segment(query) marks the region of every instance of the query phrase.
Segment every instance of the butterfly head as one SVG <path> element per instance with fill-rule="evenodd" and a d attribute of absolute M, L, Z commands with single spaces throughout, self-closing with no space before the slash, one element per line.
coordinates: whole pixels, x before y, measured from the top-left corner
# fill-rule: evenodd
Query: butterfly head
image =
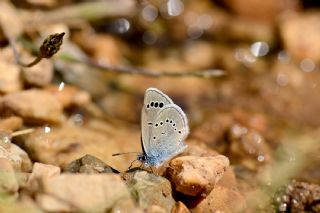
<path fill-rule="evenodd" d="M 138 155 L 137 160 L 139 160 L 141 162 L 145 163 L 147 160 L 147 155 L 144 153 L 142 153 Z"/>

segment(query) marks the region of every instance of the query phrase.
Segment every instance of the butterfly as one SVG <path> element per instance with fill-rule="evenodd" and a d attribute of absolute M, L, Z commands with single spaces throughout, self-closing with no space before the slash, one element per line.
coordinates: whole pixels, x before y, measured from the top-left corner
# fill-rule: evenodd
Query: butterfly
<path fill-rule="evenodd" d="M 181 108 L 172 101 L 166 94 L 155 88 L 148 88 L 145 93 L 144 97 L 144 101 L 141 114 L 141 142 L 142 152 L 138 155 L 137 159 L 145 165 L 159 167 L 166 161 L 172 158 L 183 151 L 187 146 L 184 142 L 189 133 L 188 121 L 186 115 Z M 125 153 L 117 153 L 112 156 L 122 154 L 127 154 Z M 131 168 L 132 162 L 129 168 Z"/>
<path fill-rule="evenodd" d="M 136 158 L 147 166 L 153 166 L 158 167 L 166 161 L 172 158 L 183 151 L 187 146 L 184 142 L 189 133 L 188 121 L 186 115 L 181 108 L 172 101 L 166 94 L 155 88 L 148 88 L 145 93 L 141 116 L 141 135 L 142 133 L 141 141 L 142 153 Z"/>

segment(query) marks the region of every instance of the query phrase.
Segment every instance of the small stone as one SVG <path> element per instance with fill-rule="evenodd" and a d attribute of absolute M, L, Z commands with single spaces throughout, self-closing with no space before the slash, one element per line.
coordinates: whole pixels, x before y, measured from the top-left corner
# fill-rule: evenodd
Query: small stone
<path fill-rule="evenodd" d="M 20 92 L 8 94 L 1 99 L 1 105 L 2 111 L 6 114 L 16 114 L 22 117 L 26 123 L 56 123 L 60 122 L 62 115 L 62 106 L 58 100 L 53 96 L 49 93 L 41 90 L 33 89 L 32 90 L 28 90 Z"/>
<path fill-rule="evenodd" d="M 48 177 L 42 177 L 39 184 L 41 193 L 36 194 L 36 200 L 39 206 L 46 211 L 55 212 L 108 212 L 116 209 L 121 212 L 134 212 L 135 207 L 125 184 L 118 175 L 110 174 L 61 174 L 63 175 Z"/>
<path fill-rule="evenodd" d="M 186 195 L 193 196 L 205 195 L 209 193 L 213 189 L 215 185 L 221 178 L 228 167 L 229 166 L 229 162 L 228 158 L 222 155 L 211 157 L 185 156 L 179 157 L 174 159 L 170 162 L 166 172 L 166 177 L 172 182 L 174 186 L 176 191 L 180 192 Z"/>
<path fill-rule="evenodd" d="M 54 95 L 63 106 L 63 107 L 78 106 L 82 106 L 87 104 L 90 103 L 91 98 L 90 94 L 86 91 L 81 90 L 74 86 L 68 85 L 64 85 L 66 84 L 62 83 L 59 86 L 53 85 L 48 86 L 44 89 Z"/>
<path fill-rule="evenodd" d="M 11 131 L 13 131 L 21 128 L 23 123 L 23 119 L 21 117 L 15 116 L 9 116 L 11 117 L 4 118 L 0 120 L 0 130 Z"/>
<path fill-rule="evenodd" d="M 108 162 L 108 165 L 121 171 L 127 169 L 130 164 L 136 157 L 135 155 L 130 155 L 118 157 L 111 156 L 113 153 L 122 152 L 127 152 L 131 149 L 138 149 L 141 145 L 138 143 L 133 144 L 132 141 L 139 141 L 140 133 L 139 131 L 125 130 L 120 128 L 116 128 L 104 122 L 101 122 L 106 125 L 98 125 L 95 127 L 90 127 L 86 125 L 74 125 L 69 123 L 59 126 L 53 126 L 46 129 L 50 130 L 47 133 L 45 128 L 38 128 L 31 134 L 20 136 L 22 137 L 21 144 L 28 152 L 34 160 L 44 163 L 58 166 L 64 168 L 71 162 L 87 154 L 93 155 L 105 162 Z M 119 143 L 120 140 L 124 143 Z"/>
<path fill-rule="evenodd" d="M 33 166 L 32 172 L 28 180 L 29 183 L 31 183 L 37 179 L 43 177 L 50 177 L 60 175 L 60 168 L 56 166 L 45 164 L 36 162 Z"/>
<path fill-rule="evenodd" d="M 35 66 L 33 66 L 29 68 L 23 68 L 23 77 L 27 84 L 32 85 L 38 86 L 42 87 L 49 84 L 52 80 L 54 71 L 52 61 L 48 60 L 42 60 Z M 22 60 L 27 61 L 32 61 L 33 59 L 34 58 L 30 56 L 28 57 L 23 57 L 24 59 Z"/>
<path fill-rule="evenodd" d="M 89 154 L 86 155 L 69 163 L 66 167 L 65 166 L 64 172 L 75 173 L 89 173 L 87 174 L 96 173 L 119 173 L 119 172 L 106 164 L 101 160 L 91 155 L 87 155 Z"/>
<path fill-rule="evenodd" d="M 4 61 L 0 60 L 0 92 L 3 93 L 7 93 L 16 92 L 22 89 L 22 83 L 20 79 L 20 70 L 18 66 Z"/>
<path fill-rule="evenodd" d="M 146 171 L 138 171 L 133 173 L 132 179 L 128 181 L 128 185 L 132 195 L 141 208 L 147 209 L 149 207 L 154 205 L 160 207 L 166 211 L 164 212 L 170 212 L 175 202 L 172 196 L 172 191 L 170 182 L 166 179 L 160 176 L 157 176 L 151 173 L 147 173 Z"/>
<path fill-rule="evenodd" d="M 32 164 L 26 152 L 16 145 L 11 143 L 11 138 L 7 134 L 7 136 L 2 134 L 2 137 L 0 141 L 0 158 L 4 158 L 8 159 L 11 163 L 15 171 L 30 172 L 32 168 Z"/>
<path fill-rule="evenodd" d="M 180 201 L 179 201 L 177 202 L 176 202 L 173 208 L 171 213 L 190 213 L 189 209 Z"/>
<path fill-rule="evenodd" d="M 8 159 L 0 157 L 0 193 L 5 193 L 14 194 L 18 191 L 19 187 L 18 181 L 17 180 L 15 176 L 14 170 L 11 163 Z"/>

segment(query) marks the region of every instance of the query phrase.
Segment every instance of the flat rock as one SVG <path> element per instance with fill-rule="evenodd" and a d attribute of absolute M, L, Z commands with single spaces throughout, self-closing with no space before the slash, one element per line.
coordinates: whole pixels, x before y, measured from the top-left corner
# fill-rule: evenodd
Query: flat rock
<path fill-rule="evenodd" d="M 17 116 L 9 116 L 11 117 L 4 118 L 0 120 L 0 130 L 7 131 L 13 131 L 21 128 L 23 123 L 23 119 L 21 117 Z"/>
<path fill-rule="evenodd" d="M 65 83 L 61 83 L 59 86 L 55 85 L 50 85 L 46 87 L 44 89 L 54 95 L 63 106 L 63 107 L 78 106 L 82 106 L 87 104 L 91 102 L 91 97 L 89 93 L 87 91 L 81 90 L 74 86 L 69 85 L 65 85 Z"/>
<path fill-rule="evenodd" d="M 160 176 L 157 176 L 151 173 L 144 171 L 138 171 L 132 174 L 132 178 L 128 181 L 128 185 L 132 195 L 141 208 L 146 209 L 150 208 L 152 206 L 157 206 L 161 208 L 153 207 L 159 210 L 160 208 L 164 209 L 164 212 L 170 212 L 175 202 L 172 196 L 172 191 L 170 182 L 166 179 Z M 153 210 L 152 212 L 158 212 Z"/>
<path fill-rule="evenodd" d="M 73 161 L 66 166 L 64 170 L 64 172 L 75 173 L 87 173 L 89 174 L 94 173 L 119 173 L 119 172 L 106 164 L 101 160 L 91 155 L 86 155 L 82 157 Z"/>
<path fill-rule="evenodd" d="M 26 90 L 21 92 L 13 93 L 8 94 L 2 98 L 1 102 L 1 106 L 3 113 L 8 114 L 14 114 L 18 115 L 22 117 L 26 123 L 57 123 L 61 121 L 62 115 L 62 109 L 63 109 L 61 104 L 54 96 L 47 92 L 41 90 L 33 89 L 31 90 Z"/>
<path fill-rule="evenodd" d="M 174 184 L 175 190 L 189 196 L 204 196 L 208 194 L 213 189 L 215 185 L 221 178 L 228 167 L 229 166 L 229 162 L 228 158 L 222 155 L 219 155 L 211 157 L 187 156 L 178 157 L 174 159 L 170 162 L 166 172 L 166 177 Z"/>
<path fill-rule="evenodd" d="M 36 199 L 39 206 L 46 211 L 55 212 L 71 211 L 76 212 L 107 212 L 111 211 L 130 212 L 134 212 L 135 208 L 134 203 L 131 199 L 130 195 L 125 184 L 118 175 L 110 174 L 62 174 L 62 175 L 50 177 L 43 177 L 41 180 L 41 193 L 36 195 Z"/>
<path fill-rule="evenodd" d="M 111 154 L 121 152 L 126 152 L 134 150 L 138 150 L 140 133 L 138 132 L 131 132 L 131 130 L 119 129 L 106 125 L 105 124 L 101 130 L 98 124 L 97 129 L 86 126 L 67 124 L 64 125 L 41 128 L 36 129 L 33 133 L 23 136 L 21 143 L 32 156 L 33 159 L 40 162 L 55 165 L 64 168 L 71 162 L 88 154 L 100 159 L 112 167 L 118 170 L 126 170 L 130 164 L 136 157 L 135 155 L 127 155 L 115 157 Z"/>

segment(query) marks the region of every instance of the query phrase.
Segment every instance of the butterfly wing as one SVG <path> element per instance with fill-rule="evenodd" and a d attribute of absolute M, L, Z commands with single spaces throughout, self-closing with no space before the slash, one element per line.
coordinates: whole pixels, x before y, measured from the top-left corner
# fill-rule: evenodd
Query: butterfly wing
<path fill-rule="evenodd" d="M 155 88 L 148 88 L 145 93 L 144 100 L 144 104 L 142 108 L 141 119 L 141 125 L 142 139 L 141 141 L 143 152 L 149 155 L 150 145 L 150 135 L 151 127 L 153 126 L 154 122 L 155 119 L 159 111 L 169 104 L 173 104 L 173 101 L 166 95 L 159 90 Z"/>
<path fill-rule="evenodd" d="M 180 107 L 174 104 L 168 104 L 159 111 L 157 115 L 151 128 L 150 135 L 150 143 L 148 156 L 150 160 L 150 164 L 156 165 L 156 166 L 161 164 L 165 161 L 171 158 L 180 153 L 186 148 L 186 144 L 184 142 L 189 133 L 189 128 L 187 118 L 185 114 Z"/>

